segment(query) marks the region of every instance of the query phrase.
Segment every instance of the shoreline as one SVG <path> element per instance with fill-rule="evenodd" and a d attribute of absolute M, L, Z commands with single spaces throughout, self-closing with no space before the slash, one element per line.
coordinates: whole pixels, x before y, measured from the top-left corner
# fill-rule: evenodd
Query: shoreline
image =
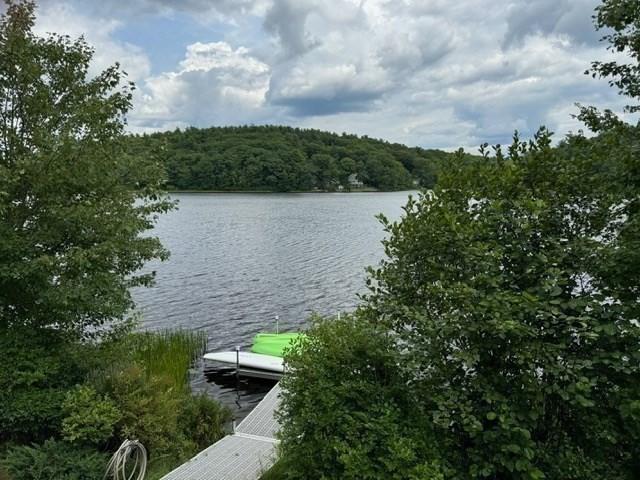
<path fill-rule="evenodd" d="M 290 191 L 255 190 L 166 190 L 166 193 L 171 194 L 309 194 L 313 193 L 320 194 L 337 194 L 376 193 L 410 192 L 421 190 L 415 187 L 414 189 L 392 190 L 360 189 L 337 191 L 318 190 Z"/>

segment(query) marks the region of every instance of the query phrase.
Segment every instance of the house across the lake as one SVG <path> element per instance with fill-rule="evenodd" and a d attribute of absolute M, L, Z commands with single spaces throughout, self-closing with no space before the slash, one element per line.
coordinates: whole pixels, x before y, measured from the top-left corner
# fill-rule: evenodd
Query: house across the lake
<path fill-rule="evenodd" d="M 354 174 L 349 175 L 348 179 L 349 187 L 352 188 L 361 188 L 365 185 L 364 184 L 363 182 L 359 180 L 357 174 L 353 173 Z"/>

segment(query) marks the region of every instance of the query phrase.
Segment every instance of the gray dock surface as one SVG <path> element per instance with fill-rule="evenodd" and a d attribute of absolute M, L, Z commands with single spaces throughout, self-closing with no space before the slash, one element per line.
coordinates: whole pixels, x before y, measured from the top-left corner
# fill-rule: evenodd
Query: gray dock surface
<path fill-rule="evenodd" d="M 272 388 L 262 400 L 236 428 L 235 433 L 241 433 L 274 439 L 279 427 L 274 415 L 279 403 L 280 388 L 279 383 Z"/>
<path fill-rule="evenodd" d="M 256 480 L 275 463 L 277 441 L 275 437 L 278 430 L 278 425 L 274 415 L 279 403 L 280 387 L 278 383 L 237 427 L 233 435 L 226 436 L 162 478 L 162 480 Z"/>

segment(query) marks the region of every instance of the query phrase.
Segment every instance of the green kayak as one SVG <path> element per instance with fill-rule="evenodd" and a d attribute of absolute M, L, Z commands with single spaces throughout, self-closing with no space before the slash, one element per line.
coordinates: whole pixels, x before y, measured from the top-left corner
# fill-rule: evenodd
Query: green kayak
<path fill-rule="evenodd" d="M 269 355 L 279 357 L 283 357 L 283 350 L 288 347 L 292 341 L 302 334 L 298 333 L 283 333 L 279 334 L 269 333 L 260 333 L 255 336 L 251 350 L 254 353 Z"/>

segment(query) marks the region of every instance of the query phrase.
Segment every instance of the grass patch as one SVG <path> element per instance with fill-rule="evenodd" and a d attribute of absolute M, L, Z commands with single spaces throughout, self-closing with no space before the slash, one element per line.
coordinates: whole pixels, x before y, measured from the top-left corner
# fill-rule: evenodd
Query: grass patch
<path fill-rule="evenodd" d="M 196 332 L 179 330 L 175 331 L 166 330 L 158 332 L 143 332 L 130 335 L 127 341 L 133 359 L 143 367 L 146 374 L 155 377 L 162 377 L 170 380 L 175 389 L 189 390 L 189 370 L 191 366 L 205 351 L 207 342 L 207 337 L 205 333 L 200 331 Z"/>

